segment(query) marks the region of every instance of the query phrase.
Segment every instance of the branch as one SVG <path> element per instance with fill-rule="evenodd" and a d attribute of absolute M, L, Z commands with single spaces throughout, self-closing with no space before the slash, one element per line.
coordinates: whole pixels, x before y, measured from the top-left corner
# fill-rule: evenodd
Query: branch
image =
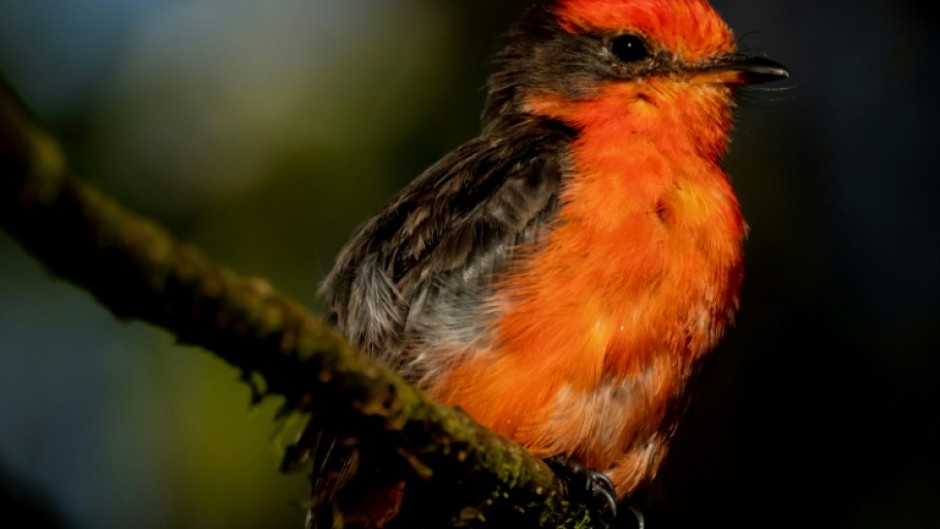
<path fill-rule="evenodd" d="M 355 350 L 338 333 L 274 291 L 264 280 L 244 278 L 216 264 L 194 247 L 177 242 L 161 227 L 132 213 L 72 176 L 60 147 L 33 119 L 9 88 L 0 79 L 0 223 L 24 247 L 57 275 L 88 291 L 119 319 L 138 319 L 163 328 L 175 335 L 180 343 L 203 347 L 243 372 L 246 380 L 263 380 L 265 394 L 285 397 L 285 409 L 312 414 L 332 433 L 370 441 L 370 445 L 387 447 L 403 461 L 425 504 L 441 507 L 429 511 L 427 525 L 546 527 L 600 527 L 586 507 L 565 499 L 562 485 L 544 463 L 516 444 L 502 439 L 461 412 L 431 400 L 384 365 Z"/>

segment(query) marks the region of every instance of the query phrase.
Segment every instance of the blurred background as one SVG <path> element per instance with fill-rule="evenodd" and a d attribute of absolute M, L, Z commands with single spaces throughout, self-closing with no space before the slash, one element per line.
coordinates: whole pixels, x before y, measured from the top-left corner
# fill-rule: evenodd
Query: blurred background
<path fill-rule="evenodd" d="M 940 528 L 940 394 L 936 388 L 940 358 L 940 269 L 937 142 L 940 137 L 940 35 L 936 19 L 912 8 L 913 3 L 879 0 L 813 2 L 713 0 L 749 49 L 762 50 L 790 67 L 792 80 L 746 96 L 728 163 L 751 229 L 742 306 L 737 326 L 728 333 L 655 488 L 643 501 L 658 526 Z M 494 40 L 516 15 L 523 1 L 355 0 L 60 0 L 54 3 L 0 0 L 0 70 L 63 143 L 76 172 L 138 212 L 146 214 L 242 274 L 265 277 L 287 295 L 317 310 L 316 287 L 351 230 L 400 187 L 447 151 L 476 134 Z M 54 278 L 0 230 L 0 481 L 43 513 L 36 517 L 61 527 L 301 528 L 307 483 L 302 475 L 278 475 L 272 401 L 254 409 L 237 373 L 205 353 L 175 346 L 170 335 L 138 323 L 119 323 L 84 293 Z"/>

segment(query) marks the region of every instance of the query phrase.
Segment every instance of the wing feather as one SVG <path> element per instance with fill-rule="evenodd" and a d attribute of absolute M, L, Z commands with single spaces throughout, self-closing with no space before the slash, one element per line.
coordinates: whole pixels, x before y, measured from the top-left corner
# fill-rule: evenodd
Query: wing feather
<path fill-rule="evenodd" d="M 360 227 L 340 253 L 335 266 L 320 287 L 329 307 L 331 320 L 355 345 L 387 362 L 409 380 L 416 383 L 455 358 L 445 352 L 456 347 L 485 346 L 486 325 L 479 311 L 492 293 L 493 277 L 509 269 L 523 248 L 537 248 L 552 225 L 564 179 L 564 161 L 573 130 L 555 122 L 527 118 L 491 134 L 478 137 L 445 156 L 389 201 L 375 216 Z M 285 459 L 285 467 L 294 467 L 311 456 L 314 470 L 312 502 L 307 526 L 322 529 L 333 526 L 336 513 L 356 510 L 356 499 L 393 485 L 384 474 L 381 455 L 361 452 L 327 433 L 319 433 L 311 423 Z"/>
<path fill-rule="evenodd" d="M 505 271 L 521 248 L 537 247 L 554 218 L 563 178 L 563 162 L 572 131 L 556 122 L 529 119 L 502 130 L 499 136 L 481 136 L 451 152 L 394 197 L 377 215 L 360 227 L 340 254 L 322 288 L 334 323 L 351 341 L 373 355 L 382 358 L 414 382 L 422 376 L 421 367 L 412 365 L 420 347 L 434 346 L 435 341 L 478 339 L 479 323 L 475 312 L 490 295 L 493 276 Z"/>

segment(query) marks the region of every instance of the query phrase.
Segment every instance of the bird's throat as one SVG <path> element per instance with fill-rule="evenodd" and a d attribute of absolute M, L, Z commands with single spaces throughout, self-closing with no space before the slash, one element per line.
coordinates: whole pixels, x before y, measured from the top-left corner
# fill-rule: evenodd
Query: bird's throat
<path fill-rule="evenodd" d="M 667 158 L 680 158 L 690 155 L 717 164 L 727 150 L 729 134 L 732 127 L 732 113 L 733 101 L 730 89 L 726 86 L 694 84 L 680 78 L 666 77 L 655 77 L 629 82 L 612 82 L 601 86 L 595 95 L 584 99 L 568 99 L 555 94 L 533 94 L 525 99 L 524 109 L 529 113 L 558 120 L 582 132 L 582 142 L 597 150 L 616 149 L 632 145 L 649 144 Z"/>

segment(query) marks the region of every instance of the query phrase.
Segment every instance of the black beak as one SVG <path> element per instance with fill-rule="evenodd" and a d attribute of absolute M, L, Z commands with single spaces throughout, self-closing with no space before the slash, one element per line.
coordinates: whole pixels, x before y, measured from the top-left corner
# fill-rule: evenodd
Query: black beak
<path fill-rule="evenodd" d="M 768 82 L 789 78 L 789 72 L 784 66 L 777 62 L 763 57 L 741 54 L 734 54 L 721 57 L 716 63 L 694 70 L 694 78 L 702 82 L 712 82 L 735 85 L 744 85 Z"/>

